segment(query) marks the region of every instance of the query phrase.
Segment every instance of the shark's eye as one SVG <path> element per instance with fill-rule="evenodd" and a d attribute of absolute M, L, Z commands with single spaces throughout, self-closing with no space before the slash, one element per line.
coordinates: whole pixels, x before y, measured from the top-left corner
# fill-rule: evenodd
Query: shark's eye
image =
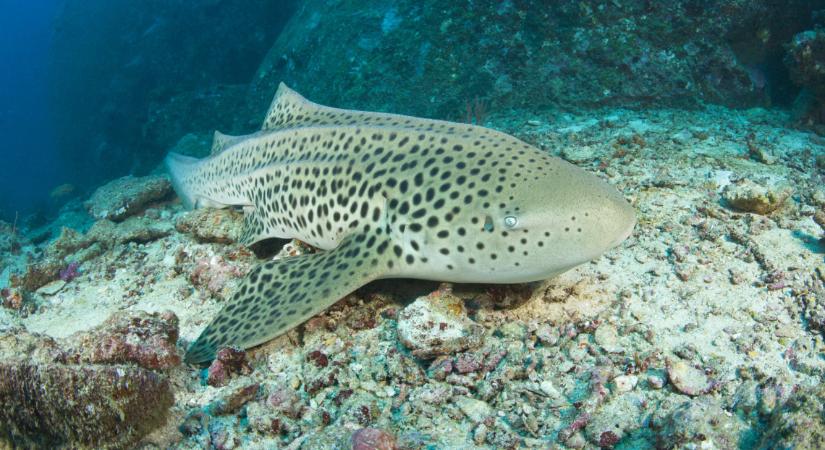
<path fill-rule="evenodd" d="M 504 225 L 508 228 L 513 228 L 518 225 L 518 218 L 514 216 L 505 216 L 504 219 Z"/>

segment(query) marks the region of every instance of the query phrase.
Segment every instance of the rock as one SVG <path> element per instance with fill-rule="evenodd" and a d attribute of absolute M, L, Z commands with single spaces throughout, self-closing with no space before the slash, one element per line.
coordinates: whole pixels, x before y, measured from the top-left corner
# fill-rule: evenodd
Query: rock
<path fill-rule="evenodd" d="M 62 226 L 59 236 L 55 240 L 51 242 L 47 248 L 46 253 L 50 256 L 56 259 L 62 259 L 91 244 L 90 240 L 76 230 Z"/>
<path fill-rule="evenodd" d="M 641 425 L 639 419 L 641 412 L 642 397 L 639 395 L 627 394 L 612 398 L 600 406 L 593 414 L 585 426 L 585 436 L 592 442 L 603 448 L 610 448 L 629 433 Z"/>
<path fill-rule="evenodd" d="M 647 381 L 650 388 L 656 390 L 663 388 L 665 382 L 665 378 L 656 374 L 652 374 L 647 376 Z"/>
<path fill-rule="evenodd" d="M 236 412 L 247 403 L 255 398 L 259 392 L 260 386 L 257 382 L 251 384 L 245 385 L 230 392 L 230 394 L 209 405 L 207 408 L 210 413 L 214 415 L 225 415 L 232 414 Z"/>
<path fill-rule="evenodd" d="M 560 333 L 558 327 L 553 326 L 546 324 L 544 324 L 537 329 L 535 333 L 537 338 L 543 344 L 549 346 L 555 346 L 559 341 L 560 337 Z"/>
<path fill-rule="evenodd" d="M 243 217 L 241 213 L 228 209 L 221 209 L 203 208 L 189 211 L 176 222 L 175 227 L 179 232 L 192 234 L 195 239 L 200 242 L 209 242 L 226 244 L 236 242 L 240 239 L 243 222 Z"/>
<path fill-rule="evenodd" d="M 129 447 L 140 438 L 164 422 L 174 399 L 169 383 L 165 377 L 141 368 L 126 366 L 69 366 L 57 364 L 34 364 L 27 362 L 1 362 L 0 367 L 0 437 L 10 437 L 13 446 L 30 447 Z"/>
<path fill-rule="evenodd" d="M 781 448 L 786 449 L 809 449 L 820 448 L 825 440 L 825 401 L 825 386 L 820 384 L 812 388 L 803 388 L 792 394 L 786 403 L 774 409 L 758 448 L 763 449 Z"/>
<path fill-rule="evenodd" d="M 825 98 L 825 71 L 821 68 L 825 66 L 825 32 L 818 30 L 808 30 L 796 34 L 788 45 L 785 57 L 785 63 L 788 68 L 791 79 L 794 83 L 809 89 L 820 99 Z"/>
<path fill-rule="evenodd" d="M 662 417 L 655 413 L 652 422 L 655 432 L 656 448 L 711 448 L 723 450 L 739 450 L 743 438 L 743 434 L 747 432 L 748 426 L 734 414 L 729 414 L 718 404 L 716 400 L 709 397 L 704 397 L 699 399 L 686 401 L 667 413 Z"/>
<path fill-rule="evenodd" d="M 21 358 L 21 356 L 25 356 L 29 363 L 45 363 L 64 362 L 66 358 L 65 353 L 54 339 L 45 335 L 33 334 L 21 328 L 19 329 L 11 329 L 0 335 L 0 361 L 7 361 Z"/>
<path fill-rule="evenodd" d="M 72 349 L 70 359 L 76 362 L 112 364 L 134 363 L 148 369 L 166 369 L 179 365 L 181 360 L 176 347 L 178 336 L 178 318 L 171 310 L 161 313 L 148 313 L 140 311 L 126 315 L 115 313 L 95 329 L 70 338 L 69 345 Z"/>
<path fill-rule="evenodd" d="M 97 189 L 85 205 L 90 214 L 97 219 L 104 219 L 119 221 L 143 211 L 148 204 L 162 199 L 172 193 L 171 182 L 164 176 L 155 176 L 137 177 L 127 176 L 112 181 Z"/>
<path fill-rule="evenodd" d="M 624 351 L 619 343 L 619 337 L 618 332 L 615 326 L 608 324 L 603 324 L 596 329 L 594 333 L 594 341 L 608 353 L 619 353 Z"/>
<path fill-rule="evenodd" d="M 456 397 L 455 402 L 461 411 L 471 420 L 476 423 L 482 422 L 487 418 L 493 415 L 493 411 L 490 405 L 483 401 L 464 396 Z"/>
<path fill-rule="evenodd" d="M 813 206 L 821 208 L 825 208 L 825 186 L 819 186 L 814 188 L 810 195 L 810 201 L 812 202 Z M 821 155 L 825 157 L 825 154 Z"/>
<path fill-rule="evenodd" d="M 389 433 L 383 430 L 375 428 L 363 428 L 354 432 L 351 438 L 352 450 L 395 450 L 397 447 L 395 437 Z"/>
<path fill-rule="evenodd" d="M 25 291 L 33 292 L 53 281 L 58 279 L 60 270 L 63 268 L 62 262 L 51 258 L 46 259 L 32 264 L 27 265 L 25 273 L 21 276 L 12 275 L 10 279 L 12 287 L 18 287 Z"/>
<path fill-rule="evenodd" d="M 0 291 L 1 303 L 3 307 L 13 310 L 19 311 L 23 311 L 24 306 L 29 303 L 24 291 L 16 288 L 5 288 Z"/>
<path fill-rule="evenodd" d="M 188 133 L 179 138 L 170 151 L 182 155 L 200 158 L 209 157 L 214 137 L 213 131 L 208 133 Z"/>
<path fill-rule="evenodd" d="M 671 138 L 675 143 L 680 144 L 686 144 L 694 137 L 692 131 L 684 129 L 678 132 L 674 133 Z"/>
<path fill-rule="evenodd" d="M 733 208 L 741 211 L 762 214 L 768 214 L 779 208 L 790 196 L 794 192 L 789 186 L 765 185 L 761 185 L 749 180 L 744 180 L 737 183 L 726 186 L 722 193 L 723 200 Z"/>
<path fill-rule="evenodd" d="M 825 209 L 815 212 L 813 218 L 814 222 L 818 224 L 824 233 L 825 233 Z"/>
<path fill-rule="evenodd" d="M 668 378 L 678 392 L 691 396 L 695 396 L 705 394 L 711 391 L 716 386 L 707 377 L 703 371 L 692 366 L 681 360 L 668 361 L 667 368 Z"/>
<path fill-rule="evenodd" d="M 566 440 L 564 442 L 565 446 L 569 448 L 578 449 L 584 448 L 587 444 L 587 440 L 581 432 L 575 432 Z"/>
<path fill-rule="evenodd" d="M 638 382 L 638 377 L 634 375 L 622 375 L 616 377 L 612 380 L 617 392 L 622 393 L 634 390 Z"/>
<path fill-rule="evenodd" d="M 251 373 L 252 369 L 246 360 L 246 352 L 229 347 L 225 347 L 218 350 L 215 359 L 209 367 L 207 374 L 207 378 L 206 383 L 211 386 L 218 387 L 226 385 L 231 376 L 241 374 L 245 375 Z"/>
<path fill-rule="evenodd" d="M 817 269 L 811 277 L 811 292 L 800 295 L 803 307 L 804 318 L 809 328 L 820 333 L 825 333 L 825 265 Z M 817 277 L 816 273 L 820 274 Z"/>
<path fill-rule="evenodd" d="M 563 149 L 561 155 L 564 159 L 573 163 L 582 163 L 587 162 L 594 159 L 596 155 L 593 149 L 589 146 L 571 146 Z"/>
<path fill-rule="evenodd" d="M 758 394 L 760 389 L 758 381 L 753 380 L 744 380 L 737 388 L 734 395 L 734 403 L 736 412 L 740 413 L 746 416 L 756 410 L 760 402 Z"/>
<path fill-rule="evenodd" d="M 475 429 L 473 433 L 473 440 L 476 445 L 482 445 L 485 441 L 487 436 L 488 428 L 484 423 L 480 423 Z"/>
<path fill-rule="evenodd" d="M 398 315 L 397 329 L 399 338 L 402 344 L 412 351 L 413 355 L 419 358 L 428 359 L 440 355 L 450 354 L 480 346 L 483 340 L 483 327 L 475 323 L 467 317 L 464 302 L 447 291 L 436 291 L 428 296 L 419 298 L 401 311 Z"/>
<path fill-rule="evenodd" d="M 67 283 L 62 280 L 55 280 L 43 286 L 36 291 L 39 294 L 46 296 L 51 296 L 55 295 L 63 289 Z"/>
<path fill-rule="evenodd" d="M 300 415 L 303 408 L 303 403 L 297 392 L 292 389 L 285 387 L 274 390 L 267 398 L 267 404 L 276 410 L 293 419 L 297 419 Z"/>
<path fill-rule="evenodd" d="M 189 279 L 192 285 L 199 288 L 207 294 L 217 298 L 225 298 L 229 293 L 228 285 L 230 281 L 240 278 L 244 275 L 244 270 L 234 263 L 227 261 L 222 257 L 218 255 L 209 258 L 204 258 L 198 261 L 194 269 L 189 275 Z"/>
<path fill-rule="evenodd" d="M 159 221 L 151 219 L 147 217 L 130 217 L 118 223 L 107 220 L 101 220 L 95 223 L 84 237 L 90 242 L 95 242 L 100 243 L 103 247 L 108 248 L 115 244 L 122 244 L 131 242 L 142 243 L 147 243 L 169 235 L 172 230 L 171 225 L 164 221 Z"/>
<path fill-rule="evenodd" d="M 551 398 L 555 399 L 561 396 L 560 392 L 558 391 L 550 380 L 543 380 L 539 385 L 540 390 L 546 395 Z"/>

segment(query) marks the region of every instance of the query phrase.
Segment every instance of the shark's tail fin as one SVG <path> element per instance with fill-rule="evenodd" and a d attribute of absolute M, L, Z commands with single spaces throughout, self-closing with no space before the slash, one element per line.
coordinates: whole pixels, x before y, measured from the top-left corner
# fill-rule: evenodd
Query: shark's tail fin
<path fill-rule="evenodd" d="M 197 197 L 191 186 L 187 181 L 200 164 L 201 160 L 191 157 L 172 152 L 167 155 L 164 162 L 171 176 L 172 184 L 174 189 L 186 207 L 190 209 L 197 207 Z"/>

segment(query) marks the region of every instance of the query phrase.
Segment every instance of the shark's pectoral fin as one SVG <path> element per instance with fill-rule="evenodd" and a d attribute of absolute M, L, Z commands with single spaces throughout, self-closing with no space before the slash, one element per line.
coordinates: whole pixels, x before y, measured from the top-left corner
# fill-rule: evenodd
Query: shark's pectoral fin
<path fill-rule="evenodd" d="M 233 346 L 248 348 L 267 341 L 287 331 L 328 307 L 361 286 L 383 275 L 387 266 L 386 235 L 381 238 L 360 234 L 347 237 L 336 249 L 325 252 L 268 262 L 258 266 L 248 274 L 230 301 L 189 348 L 185 360 L 190 363 L 202 363 L 213 359 L 217 349 L 222 346 Z"/>

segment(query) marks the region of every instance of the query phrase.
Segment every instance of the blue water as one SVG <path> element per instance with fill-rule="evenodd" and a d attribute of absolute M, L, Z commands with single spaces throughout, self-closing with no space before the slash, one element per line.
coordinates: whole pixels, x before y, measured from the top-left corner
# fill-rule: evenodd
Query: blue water
<path fill-rule="evenodd" d="M 483 98 L 491 111 L 508 107 L 537 108 L 554 104 L 586 105 L 603 102 L 629 107 L 719 104 L 737 107 L 796 107 L 797 122 L 825 120 L 820 103 L 798 102 L 801 85 L 791 80 L 786 53 L 794 34 L 823 24 L 825 1 L 791 0 L 770 26 L 758 20 L 760 9 L 739 5 L 735 10 L 754 17 L 709 23 L 715 16 L 696 5 L 725 6 L 725 2 L 684 2 L 681 10 L 650 2 L 628 2 L 624 7 L 593 9 L 575 7 L 578 2 L 502 2 L 498 7 L 482 1 L 471 15 L 448 1 L 439 16 L 406 6 L 409 2 L 346 1 L 335 10 L 301 15 L 313 5 L 296 0 L 147 0 L 139 2 L 90 0 L 0 0 L 0 61 L 9 61 L 0 68 L 0 153 L 0 219 L 11 220 L 15 215 L 53 217 L 68 200 L 85 198 L 106 181 L 129 174 L 144 175 L 156 170 L 164 155 L 188 132 L 208 137 L 215 129 L 234 134 L 253 132 L 278 83 L 283 81 L 319 102 L 450 119 L 463 117 L 470 101 Z M 613 15 L 635 17 L 635 8 L 649 9 L 651 19 L 634 32 L 616 26 Z M 352 29 L 333 39 L 325 20 L 353 20 Z M 51 191 L 65 183 L 73 186 L 68 195 L 50 196 Z M 718 27 L 726 27 L 724 38 L 705 45 Z M 296 10 L 299 26 L 280 33 Z M 693 35 L 668 30 L 672 25 L 698 29 Z M 519 20 L 518 8 L 533 10 Z M 618 36 L 600 38 L 605 29 Z M 604 27 L 589 28 L 602 20 Z M 448 28 L 450 39 L 441 39 Z"/>
<path fill-rule="evenodd" d="M 184 135 L 192 130 L 221 129 L 229 132 L 246 130 L 249 126 L 244 120 L 236 131 L 234 125 L 248 83 L 295 7 L 291 0 L 208 1 L 192 2 L 185 0 L 110 1 L 52 0 L 0 0 L 0 61 L 11 61 L 0 69 L 0 128 L 3 138 L 0 172 L 0 219 L 11 221 L 19 211 L 20 217 L 53 218 L 68 201 L 86 198 L 94 189 L 109 180 L 130 174 L 142 176 L 156 169 L 164 154 Z M 71 185 L 58 196 L 50 195 L 56 186 Z"/>
<path fill-rule="evenodd" d="M 51 125 L 48 98 L 47 70 L 53 18 L 58 9 L 59 0 L 39 0 L 31 2 L 19 0 L 1 0 L 0 7 L 0 60 L 5 62 L 0 67 L 0 135 L 2 139 L 0 150 L 3 162 L 0 166 L 0 218 L 13 217 L 16 210 L 25 215 L 43 207 L 48 200 L 48 192 L 60 182 L 53 129 Z"/>

